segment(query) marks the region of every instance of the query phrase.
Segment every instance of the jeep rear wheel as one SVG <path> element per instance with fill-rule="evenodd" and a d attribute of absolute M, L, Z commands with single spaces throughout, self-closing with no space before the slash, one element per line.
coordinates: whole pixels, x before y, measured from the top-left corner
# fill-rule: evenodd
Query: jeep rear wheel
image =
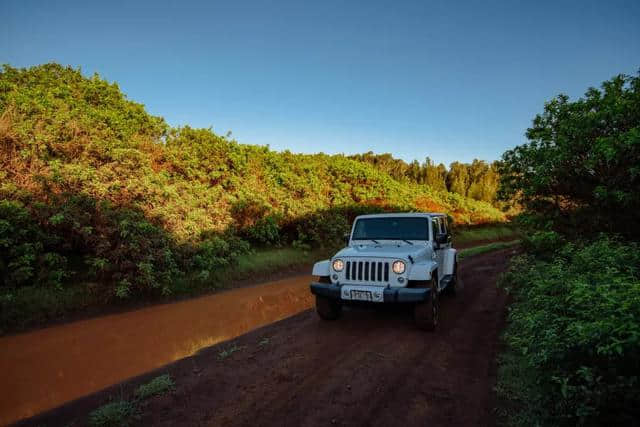
<path fill-rule="evenodd" d="M 428 282 L 430 290 L 429 297 L 427 301 L 414 305 L 414 319 L 417 326 L 421 329 L 429 331 L 434 331 L 438 323 L 439 311 L 439 297 L 435 278 L 433 278 Z"/>
<path fill-rule="evenodd" d="M 324 320 L 334 320 L 340 317 L 342 310 L 342 305 L 336 301 L 320 295 L 316 295 L 316 310 L 320 318 Z"/>

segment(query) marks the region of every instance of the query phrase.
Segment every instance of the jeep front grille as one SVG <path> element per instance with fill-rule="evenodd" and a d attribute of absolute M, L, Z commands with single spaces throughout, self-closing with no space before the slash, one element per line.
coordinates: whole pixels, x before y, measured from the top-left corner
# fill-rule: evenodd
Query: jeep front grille
<path fill-rule="evenodd" d="M 346 280 L 352 280 L 376 282 L 389 282 L 389 262 L 367 261 L 347 261 L 345 275 Z"/>

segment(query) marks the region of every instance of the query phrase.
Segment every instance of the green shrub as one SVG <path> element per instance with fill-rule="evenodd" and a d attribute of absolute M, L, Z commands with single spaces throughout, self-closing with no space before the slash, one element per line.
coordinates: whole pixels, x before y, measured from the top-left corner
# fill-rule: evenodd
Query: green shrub
<path fill-rule="evenodd" d="M 140 211 L 129 208 L 119 208 L 106 201 L 98 202 L 85 195 L 67 195 L 63 194 L 35 213 L 47 229 L 61 243 L 56 247 L 85 257 L 86 267 L 95 277 L 113 285 L 107 293 L 121 298 L 148 293 L 156 289 L 166 293 L 171 280 L 178 274 L 178 267 L 175 253 L 176 245 L 173 239 L 161 228 L 148 221 Z"/>
<path fill-rule="evenodd" d="M 175 385 L 169 374 L 165 374 L 157 377 L 153 379 L 149 382 L 138 387 L 135 392 L 135 396 L 139 399 L 144 399 L 148 397 L 162 394 L 174 388 Z"/>
<path fill-rule="evenodd" d="M 508 348 L 502 365 L 498 388 L 503 399 L 514 401 L 518 409 L 511 423 L 525 425 L 631 425 L 640 415 L 640 338 L 640 250 L 636 244 L 622 244 L 602 236 L 598 241 L 586 244 L 565 244 L 556 251 L 556 256 L 552 260 L 526 255 L 514 259 L 502 282 L 514 297 L 505 338 Z M 541 239 L 543 246 L 558 239 L 545 234 Z"/>
<path fill-rule="evenodd" d="M 105 405 L 93 411 L 89 414 L 88 425 L 94 427 L 115 427 L 128 426 L 131 421 L 131 417 L 135 414 L 136 410 L 135 405 L 131 402 L 120 400 Z"/>
<path fill-rule="evenodd" d="M 4 200 L 0 200 L 0 279 L 4 285 L 21 285 L 27 282 L 35 276 L 36 262 L 42 250 L 42 246 L 39 242 L 40 238 L 40 231 L 34 223 L 28 211 L 19 202 Z"/>
<path fill-rule="evenodd" d="M 208 279 L 214 271 L 223 269 L 236 262 L 237 258 L 242 254 L 248 253 L 250 249 L 249 243 L 235 236 L 230 235 L 222 237 L 213 235 L 203 239 L 197 248 L 192 258 L 192 267 L 199 271 L 199 277 L 204 281 Z"/>
<path fill-rule="evenodd" d="M 335 214 L 331 212 L 324 212 L 317 215 L 313 215 L 303 219 L 298 220 L 296 226 L 296 233 L 298 237 L 297 242 L 322 247 L 334 245 L 342 240 L 344 234 L 348 232 L 350 228 L 350 224 L 346 217 L 342 215 Z"/>
<path fill-rule="evenodd" d="M 246 230 L 246 234 L 249 240 L 258 244 L 266 245 L 269 244 L 276 244 L 280 243 L 280 230 L 276 216 L 268 216 L 258 220 L 250 227 Z"/>
<path fill-rule="evenodd" d="M 0 200 L 0 285 L 13 286 L 23 286 L 35 282 L 48 286 L 61 286 L 63 281 L 71 274 L 67 268 L 67 260 L 65 256 L 55 252 L 46 252 L 48 244 L 51 240 L 22 203 L 16 201 Z"/>
<path fill-rule="evenodd" d="M 565 242 L 564 237 L 553 231 L 538 231 L 530 235 L 525 235 L 522 240 L 522 246 L 527 252 L 536 256 L 539 258 L 551 259 L 563 246 Z"/>

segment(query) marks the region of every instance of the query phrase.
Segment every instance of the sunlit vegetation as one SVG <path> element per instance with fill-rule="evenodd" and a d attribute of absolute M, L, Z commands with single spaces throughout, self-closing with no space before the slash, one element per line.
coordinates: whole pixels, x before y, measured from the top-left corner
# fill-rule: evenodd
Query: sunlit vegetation
<path fill-rule="evenodd" d="M 475 160 L 470 164 L 454 162 L 447 169 L 443 163 L 436 165 L 428 156 L 423 163 L 415 160 L 409 164 L 400 159 L 395 159 L 390 153 L 380 154 L 375 154 L 371 152 L 350 156 L 349 158 L 369 163 L 399 181 L 416 183 L 428 186 L 435 190 L 448 191 L 477 200 L 495 203 L 496 196 L 499 186 L 499 161 L 490 164 L 481 160 Z"/>
<path fill-rule="evenodd" d="M 302 251 L 337 245 L 354 215 L 366 212 L 408 210 L 447 212 L 460 225 L 503 221 L 506 215 L 487 201 L 493 196 L 473 196 L 475 189 L 453 192 L 421 176 L 399 178 L 381 165 L 341 155 L 307 155 L 272 151 L 268 147 L 242 144 L 206 129 L 172 128 L 161 118 L 148 114 L 142 105 L 128 100 L 116 85 L 97 76 L 85 77 L 77 70 L 52 63 L 23 70 L 5 66 L 0 74 L 0 305 L 3 330 L 21 323 L 22 309 L 34 302 L 43 318 L 58 317 L 57 310 L 46 310 L 48 304 L 62 298 L 64 307 L 170 294 L 213 283 L 218 272 L 236 265 L 241 256 L 259 247 L 294 247 Z"/>
<path fill-rule="evenodd" d="M 640 77 L 619 76 L 603 83 L 601 90 L 590 88 L 582 99 L 572 101 L 561 95 L 545 105 L 544 113 L 537 116 L 527 134 L 530 142 L 504 153 L 501 191 L 509 197 L 517 197 L 526 210 L 519 222 L 529 229 L 523 243 L 526 253 L 514 260 L 502 283 L 513 296 L 505 338 L 505 350 L 501 356 L 497 390 L 500 401 L 498 412 L 504 424 L 516 426 L 624 426 L 637 424 L 640 414 L 640 277 L 640 212 Z"/>

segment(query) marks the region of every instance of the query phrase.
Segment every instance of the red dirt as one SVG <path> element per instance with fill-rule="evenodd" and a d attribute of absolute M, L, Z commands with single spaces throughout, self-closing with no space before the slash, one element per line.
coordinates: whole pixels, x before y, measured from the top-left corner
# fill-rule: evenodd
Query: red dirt
<path fill-rule="evenodd" d="M 447 297 L 442 300 L 440 325 L 434 334 L 415 329 L 409 310 L 393 309 L 366 310 L 348 309 L 339 321 L 323 322 L 310 310 L 201 351 L 195 355 L 129 381 L 75 401 L 25 422 L 29 425 L 65 425 L 71 422 L 81 425 L 85 423 L 89 412 L 112 399 L 130 397 L 137 386 L 158 375 L 170 373 L 176 384 L 175 390 L 163 396 L 152 398 L 140 404 L 140 416 L 133 424 L 148 425 L 276 426 L 354 425 L 389 426 L 472 426 L 493 424 L 495 361 L 499 335 L 504 319 L 506 295 L 494 285 L 497 275 L 505 269 L 511 249 L 467 258 L 459 265 L 464 288 L 457 297 Z M 221 361 L 220 351 L 235 347 L 240 349 Z"/>

